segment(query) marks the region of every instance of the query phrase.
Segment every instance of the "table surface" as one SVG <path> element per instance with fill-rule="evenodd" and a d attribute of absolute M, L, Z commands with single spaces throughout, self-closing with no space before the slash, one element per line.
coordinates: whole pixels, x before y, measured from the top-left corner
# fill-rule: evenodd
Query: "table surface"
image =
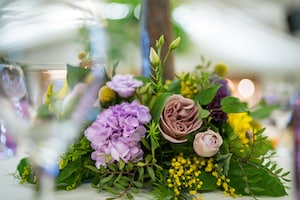
<path fill-rule="evenodd" d="M 0 200 L 29 200 L 33 199 L 34 186 L 26 184 L 20 184 L 17 179 L 10 175 L 15 172 L 17 164 L 22 156 L 17 154 L 15 157 L 2 159 L 0 161 Z M 277 150 L 278 158 L 278 165 L 283 168 L 287 171 L 292 171 L 288 178 L 293 179 L 288 185 L 292 188 L 288 190 L 287 189 L 288 195 L 286 196 L 276 198 L 272 197 L 258 197 L 259 200 L 296 200 L 295 194 L 294 179 L 294 175 L 293 158 L 291 150 L 286 148 L 282 148 Z M 95 190 L 88 184 L 85 184 L 76 189 L 72 191 L 55 191 L 55 200 L 80 200 L 84 199 L 93 200 L 100 200 L 105 199 L 112 196 L 106 193 L 102 193 L 100 194 Z M 226 197 L 223 193 L 219 191 L 215 191 L 202 194 L 203 200 L 209 200 L 213 199 L 218 200 L 232 200 L 236 199 L 247 200 L 254 199 L 251 197 L 246 196 L 234 198 L 230 197 Z M 145 192 L 141 192 L 135 196 L 135 199 L 142 200 L 150 200 L 154 199 L 149 193 Z"/>

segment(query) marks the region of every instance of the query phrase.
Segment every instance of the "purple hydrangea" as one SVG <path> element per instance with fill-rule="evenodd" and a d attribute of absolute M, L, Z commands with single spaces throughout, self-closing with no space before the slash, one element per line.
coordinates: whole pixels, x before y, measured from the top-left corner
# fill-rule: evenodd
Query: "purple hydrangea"
<path fill-rule="evenodd" d="M 142 86 L 143 84 L 141 81 L 134 79 L 133 75 L 128 74 L 124 75 L 119 74 L 114 76 L 113 75 L 112 81 L 107 82 L 106 85 L 113 90 L 118 93 L 121 97 L 126 98 L 127 98 L 133 95 L 135 91 L 136 88 Z"/>
<path fill-rule="evenodd" d="M 126 102 L 112 106 L 100 113 L 90 127 L 85 130 L 85 135 L 91 143 L 91 147 L 95 150 L 91 155 L 92 159 L 96 161 L 96 167 L 105 166 L 107 162 L 119 161 L 121 159 L 125 162 L 131 161 L 134 162 L 143 159 L 143 152 L 140 145 L 140 140 L 145 137 L 146 131 L 144 124 L 149 123 L 151 119 L 148 107 L 141 105 L 135 100 L 131 103 Z"/>

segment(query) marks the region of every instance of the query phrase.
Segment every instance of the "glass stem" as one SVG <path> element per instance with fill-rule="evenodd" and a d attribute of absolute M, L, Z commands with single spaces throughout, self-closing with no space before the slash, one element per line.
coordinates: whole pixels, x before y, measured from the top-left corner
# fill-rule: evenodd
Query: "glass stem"
<path fill-rule="evenodd" d="M 54 196 L 55 186 L 56 176 L 52 174 L 47 172 L 47 170 L 41 167 L 39 167 L 38 172 L 38 177 L 37 175 L 38 181 L 37 190 L 36 190 L 34 198 L 36 200 L 55 200 Z"/>

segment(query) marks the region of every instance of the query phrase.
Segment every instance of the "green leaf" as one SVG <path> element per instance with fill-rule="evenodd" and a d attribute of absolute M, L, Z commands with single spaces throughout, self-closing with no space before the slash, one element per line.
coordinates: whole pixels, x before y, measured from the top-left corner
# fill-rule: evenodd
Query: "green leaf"
<path fill-rule="evenodd" d="M 46 104 L 43 104 L 39 106 L 37 113 L 37 117 L 43 119 L 48 119 L 52 117 L 53 117 L 53 113 L 51 112 Z"/>
<path fill-rule="evenodd" d="M 143 181 L 144 177 L 144 169 L 145 168 L 141 167 L 139 168 L 138 169 L 138 179 L 136 180 L 140 181 Z"/>
<path fill-rule="evenodd" d="M 275 174 L 280 174 L 282 172 L 283 168 L 281 168 L 277 170 L 276 169 Z"/>
<path fill-rule="evenodd" d="M 168 86 L 168 89 L 166 89 L 170 92 L 175 93 L 180 93 L 181 88 L 181 84 L 180 80 L 176 79 L 172 81 L 171 82 Z"/>
<path fill-rule="evenodd" d="M 118 165 L 118 167 L 121 171 L 125 166 L 125 162 L 124 161 L 120 159 L 118 163 L 117 162 Z"/>
<path fill-rule="evenodd" d="M 221 84 L 217 84 L 215 85 L 214 85 L 202 91 L 196 96 L 196 100 L 198 101 L 200 105 L 206 105 L 210 103 L 214 98 L 217 92 L 221 86 Z"/>
<path fill-rule="evenodd" d="M 116 172 L 118 170 L 116 164 L 114 163 L 107 163 L 107 166 L 111 171 Z"/>
<path fill-rule="evenodd" d="M 129 182 L 127 181 L 131 181 L 131 178 L 127 176 L 123 176 L 122 175 L 121 180 Z"/>
<path fill-rule="evenodd" d="M 147 167 L 147 171 L 151 179 L 154 181 L 156 180 L 155 173 L 153 169 L 154 168 L 152 168 L 148 166 Z"/>
<path fill-rule="evenodd" d="M 280 176 L 284 177 L 290 174 L 290 171 L 284 173 Z"/>
<path fill-rule="evenodd" d="M 262 119 L 268 117 L 272 112 L 278 108 L 278 105 L 265 105 L 267 106 L 263 106 L 258 109 L 255 110 L 250 112 L 250 116 L 255 119 Z"/>
<path fill-rule="evenodd" d="M 111 181 L 114 176 L 114 174 L 110 174 L 109 176 L 105 177 L 100 180 L 101 183 L 106 183 L 110 181 L 110 179 Z"/>
<path fill-rule="evenodd" d="M 240 101 L 238 98 L 230 96 L 229 96 L 222 98 L 221 103 L 223 113 L 224 112 L 229 113 L 233 113 L 248 112 L 247 104 Z"/>
<path fill-rule="evenodd" d="M 219 168 L 220 167 L 224 169 L 224 175 L 227 176 L 228 174 L 229 169 L 230 165 L 230 161 L 232 154 L 233 153 L 230 153 L 228 154 L 223 155 L 219 154 L 217 156 L 217 160 L 219 164 Z"/>
<path fill-rule="evenodd" d="M 155 122 L 159 122 L 161 113 L 162 113 L 164 107 L 167 100 L 172 94 L 170 93 L 163 93 L 161 94 L 156 98 L 153 106 L 150 112 L 151 112 L 152 117 Z"/>
<path fill-rule="evenodd" d="M 79 82 L 82 82 L 90 72 L 90 69 L 81 67 L 74 66 L 67 64 L 67 77 L 66 75 L 67 82 L 69 87 L 72 88 Z"/>
<path fill-rule="evenodd" d="M 269 168 L 267 168 L 262 164 L 258 164 L 254 163 L 249 160 L 247 162 L 243 162 L 235 159 L 231 159 L 230 165 L 230 169 L 228 175 L 230 179 L 230 185 L 236 189 L 236 194 L 248 195 L 277 197 L 287 195 L 284 185 L 281 181 L 279 175 L 274 174 Z M 259 176 L 260 180 L 257 180 Z"/>
<path fill-rule="evenodd" d="M 200 189 L 202 191 L 208 191 L 215 190 L 217 187 L 216 183 L 217 179 L 213 176 L 211 175 L 213 174 L 203 171 L 201 171 L 201 173 L 199 177 L 200 179 L 203 183 L 203 184 Z"/>
<path fill-rule="evenodd" d="M 118 182 L 121 178 L 122 177 L 122 173 L 120 173 L 114 181 L 114 182 Z"/>
<path fill-rule="evenodd" d="M 126 186 L 124 186 L 121 184 L 117 182 L 114 182 L 113 184 L 116 188 L 121 190 L 125 190 Z"/>
<path fill-rule="evenodd" d="M 33 170 L 32 172 L 32 166 L 29 161 L 29 158 L 23 158 L 23 160 L 22 158 L 17 166 L 17 170 L 21 178 L 23 179 L 24 177 L 24 181 L 28 181 L 26 182 L 33 184 L 35 183 L 35 176 L 34 178 L 35 174 Z"/>
<path fill-rule="evenodd" d="M 106 191 L 116 195 L 120 194 L 116 191 L 116 190 L 111 187 L 107 186 L 104 187 L 104 188 Z"/>
<path fill-rule="evenodd" d="M 133 195 L 129 192 L 127 192 L 126 195 L 128 199 L 134 199 Z"/>
<path fill-rule="evenodd" d="M 134 181 L 133 184 L 138 188 L 139 188 L 143 187 L 143 183 L 138 181 Z"/>
<path fill-rule="evenodd" d="M 144 146 L 147 150 L 151 151 L 151 149 L 150 145 L 146 139 L 142 138 L 141 137 L 141 141 Z"/>
<path fill-rule="evenodd" d="M 135 187 L 131 187 L 130 190 L 131 191 L 134 193 L 139 193 L 139 190 Z"/>
<path fill-rule="evenodd" d="M 63 181 L 71 176 L 72 176 L 73 173 L 77 171 L 77 163 L 79 162 L 73 162 L 70 164 L 62 170 L 59 174 L 57 178 L 57 182 L 59 183 Z"/>
<path fill-rule="evenodd" d="M 197 104 L 200 115 L 199 117 L 202 119 L 207 118 L 210 114 L 211 113 L 207 110 L 202 108 L 202 107 L 197 101 Z"/>

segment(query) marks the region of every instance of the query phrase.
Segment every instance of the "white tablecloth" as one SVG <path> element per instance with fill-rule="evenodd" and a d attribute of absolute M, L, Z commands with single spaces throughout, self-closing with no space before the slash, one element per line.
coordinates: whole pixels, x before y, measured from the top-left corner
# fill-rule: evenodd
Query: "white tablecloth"
<path fill-rule="evenodd" d="M 14 157 L 0 160 L 0 200 L 32 200 L 34 190 L 34 186 L 30 185 L 25 185 L 19 184 L 17 179 L 16 179 L 10 174 L 14 172 L 19 161 L 21 156 L 16 156 Z M 111 196 L 107 193 L 103 193 L 99 194 L 95 189 L 91 188 L 89 184 L 85 184 L 73 191 L 59 191 L 55 192 L 55 200 L 81 200 L 85 199 L 90 200 L 103 200 Z M 292 172 L 288 178 L 291 178 L 293 181 L 288 184 L 292 187 L 288 192 L 290 195 L 276 198 L 272 197 L 259 197 L 258 200 L 297 200 L 295 196 L 293 164 L 292 155 L 293 153 L 286 149 L 278 150 L 278 165 L 286 170 L 290 170 Z M 236 198 L 226 197 L 222 192 L 216 191 L 202 194 L 203 200 L 232 200 L 236 199 L 247 200 L 253 200 L 253 198 L 244 196 Z M 154 199 L 151 195 L 146 192 L 142 192 L 135 197 L 136 200 L 150 200 Z"/>

